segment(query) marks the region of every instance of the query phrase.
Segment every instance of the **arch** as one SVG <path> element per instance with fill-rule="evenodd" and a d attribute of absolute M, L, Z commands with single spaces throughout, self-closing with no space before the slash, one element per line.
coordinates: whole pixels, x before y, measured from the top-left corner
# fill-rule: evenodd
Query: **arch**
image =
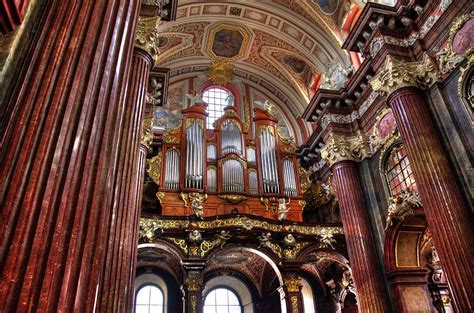
<path fill-rule="evenodd" d="M 166 283 L 159 276 L 151 274 L 145 274 L 138 277 L 135 282 L 134 312 L 142 312 L 145 310 L 137 310 L 141 307 L 144 308 L 148 307 L 151 312 L 151 308 L 153 308 L 153 312 L 161 312 L 159 313 L 167 312 L 168 290 Z M 146 295 L 147 292 L 151 294 Z"/>
<path fill-rule="evenodd" d="M 254 306 L 254 298 L 247 285 L 240 280 L 232 276 L 226 275 L 221 275 L 210 278 L 206 283 L 203 292 L 203 298 L 205 299 L 214 291 L 221 288 L 226 289 L 230 291 L 235 294 L 239 301 L 239 304 L 242 310 L 241 313 L 252 313 L 255 311 Z"/>

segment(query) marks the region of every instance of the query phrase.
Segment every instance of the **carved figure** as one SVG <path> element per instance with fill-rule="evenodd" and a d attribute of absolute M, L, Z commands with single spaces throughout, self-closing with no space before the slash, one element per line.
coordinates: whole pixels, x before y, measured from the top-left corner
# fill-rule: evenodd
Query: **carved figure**
<path fill-rule="evenodd" d="M 202 237 L 201 233 L 197 230 L 193 230 L 189 233 L 188 238 L 190 243 L 194 243 L 194 244 L 198 243 L 202 241 Z"/>
<path fill-rule="evenodd" d="M 414 208 L 422 206 L 421 199 L 419 195 L 416 191 L 407 190 L 400 193 L 400 194 L 390 198 L 391 202 L 388 209 L 388 215 L 386 221 L 386 225 L 385 230 L 392 225 L 395 219 L 403 220 L 407 217 L 414 214 Z"/>
<path fill-rule="evenodd" d="M 265 102 L 259 101 L 254 101 L 255 104 L 265 110 L 269 113 L 273 112 L 272 111 L 273 105 L 267 100 L 263 101 Z"/>
<path fill-rule="evenodd" d="M 197 103 L 202 103 L 203 101 L 201 97 L 197 92 L 194 91 L 190 94 L 186 94 L 186 96 L 190 101 L 191 105 L 193 105 Z"/>
<path fill-rule="evenodd" d="M 190 202 L 190 208 L 191 208 L 193 212 L 197 217 L 202 219 L 204 211 L 204 208 L 203 204 L 204 202 L 207 198 L 207 194 L 201 194 L 197 192 L 190 192 L 188 198 Z"/>
<path fill-rule="evenodd" d="M 286 206 L 290 203 L 291 199 L 287 202 L 286 203 L 285 198 L 281 198 L 279 199 L 278 200 L 278 220 L 283 220 L 287 218 L 287 213 L 289 212 L 290 208 Z"/>
<path fill-rule="evenodd" d="M 346 82 L 349 75 L 353 72 L 353 67 L 343 68 L 337 61 L 333 61 L 335 62 L 330 63 L 327 68 L 326 75 L 324 75 L 324 80 L 320 88 L 323 89 L 338 90 L 342 88 Z"/>
<path fill-rule="evenodd" d="M 296 246 L 296 240 L 292 234 L 288 234 L 284 239 L 284 243 L 285 247 L 287 247 L 292 248 Z"/>
<path fill-rule="evenodd" d="M 152 77 L 154 78 L 151 78 L 148 91 L 146 95 L 146 102 L 151 104 L 157 106 L 161 105 L 161 99 L 162 94 L 161 90 L 163 86 L 162 85 L 156 78 L 157 77 Z"/>
<path fill-rule="evenodd" d="M 229 233 L 229 231 L 225 231 L 223 229 L 220 233 L 216 234 L 216 245 L 220 245 L 221 250 L 222 249 L 226 243 L 231 237 L 231 236 Z"/>
<path fill-rule="evenodd" d="M 269 233 L 265 233 L 267 234 L 262 233 L 262 235 L 258 237 L 258 239 L 260 243 L 258 247 L 258 249 L 265 247 L 271 249 L 271 234 Z"/>
<path fill-rule="evenodd" d="M 322 246 L 325 247 L 330 247 L 333 249 L 335 249 L 333 245 L 336 241 L 331 233 L 322 233 L 320 236 L 320 241 Z"/>

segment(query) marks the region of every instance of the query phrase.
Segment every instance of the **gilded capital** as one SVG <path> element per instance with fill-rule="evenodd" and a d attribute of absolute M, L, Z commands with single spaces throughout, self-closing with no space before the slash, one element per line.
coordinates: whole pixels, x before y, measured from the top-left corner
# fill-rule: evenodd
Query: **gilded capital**
<path fill-rule="evenodd" d="M 348 160 L 355 161 L 360 161 L 365 158 L 370 156 L 370 150 L 367 142 L 360 132 L 355 136 L 350 137 L 338 135 L 331 133 L 326 141 L 326 145 L 321 149 L 321 158 L 327 161 L 330 167 L 334 164 L 339 162 Z"/>
<path fill-rule="evenodd" d="M 302 286 L 301 283 L 300 278 L 296 276 L 292 277 L 288 277 L 284 278 L 284 283 L 289 293 L 290 292 L 300 292 Z"/>
<path fill-rule="evenodd" d="M 140 17 L 139 18 L 136 32 L 135 45 L 140 48 L 148 52 L 151 56 L 155 56 L 158 52 L 158 46 L 159 42 L 158 33 L 158 26 L 160 22 L 160 17 Z"/>
<path fill-rule="evenodd" d="M 438 80 L 439 76 L 439 72 L 432 58 L 425 53 L 420 61 L 410 62 L 398 59 L 390 55 L 387 56 L 384 66 L 380 70 L 378 74 L 370 81 L 373 90 L 381 93 L 387 96 L 400 88 L 412 86 L 424 89 L 428 88 Z"/>

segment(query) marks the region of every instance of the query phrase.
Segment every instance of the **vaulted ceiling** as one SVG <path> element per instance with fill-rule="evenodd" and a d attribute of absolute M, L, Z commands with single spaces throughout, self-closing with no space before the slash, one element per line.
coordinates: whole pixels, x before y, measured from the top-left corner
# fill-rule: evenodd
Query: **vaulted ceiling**
<path fill-rule="evenodd" d="M 176 21 L 162 23 L 159 30 L 161 35 L 159 47 L 160 52 L 156 57 L 157 65 L 171 69 L 171 83 L 193 75 L 203 76 L 213 60 L 221 59 L 230 61 L 234 67 L 234 81 L 258 87 L 274 97 L 276 104 L 295 118 L 302 114 L 314 92 L 315 81 L 327 70 L 328 65 L 335 62 L 346 68 L 350 64 L 347 52 L 341 49 L 341 26 L 352 6 L 361 5 L 358 1 L 340 0 L 277 0 L 245 1 L 241 0 L 225 1 L 201 1 L 179 0 Z"/>

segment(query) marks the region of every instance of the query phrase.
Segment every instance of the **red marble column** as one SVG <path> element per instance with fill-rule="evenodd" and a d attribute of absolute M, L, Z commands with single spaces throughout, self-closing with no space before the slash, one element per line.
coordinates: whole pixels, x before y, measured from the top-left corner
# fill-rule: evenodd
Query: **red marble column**
<path fill-rule="evenodd" d="M 474 278 L 473 271 L 474 249 L 473 240 L 474 236 L 473 225 L 466 206 L 461 196 L 445 153 L 435 129 L 422 91 L 415 87 L 404 87 L 389 95 L 388 102 L 393 111 L 397 124 L 409 155 L 411 167 L 413 171 L 422 201 L 429 228 L 432 232 L 435 245 L 439 254 L 442 266 L 446 273 L 457 308 L 459 312 L 470 312 L 474 310 Z"/>
<path fill-rule="evenodd" d="M 126 306 L 130 304 L 129 299 L 132 295 L 135 272 L 138 227 L 137 223 L 141 212 L 141 202 L 145 162 L 140 142 L 142 131 L 145 98 L 149 74 L 153 64 L 152 55 L 139 48 L 134 48 L 130 72 L 124 120 L 122 129 L 118 130 L 121 134 L 117 175 L 115 179 L 113 206 L 113 213 L 111 217 L 106 259 L 104 265 L 104 273 L 101 286 L 100 312 L 129 312 L 131 308 Z"/>
<path fill-rule="evenodd" d="M 99 291 L 110 225 L 115 178 L 118 168 L 120 134 L 124 121 L 125 95 L 139 5 L 138 0 L 94 1 L 90 0 L 80 1 L 47 1 L 34 44 L 35 49 L 31 49 L 22 72 L 18 75 L 17 86 L 10 103 L 14 108 L 0 142 L 0 248 L 0 312 L 93 312 Z"/>
<path fill-rule="evenodd" d="M 15 30 L 16 26 L 20 25 L 23 20 L 26 8 L 28 1 L 26 0 L 0 0 L 0 33 L 6 34 L 9 32 Z"/>
<path fill-rule="evenodd" d="M 359 307 L 361 312 L 381 313 L 390 312 L 390 305 L 385 290 L 384 282 L 375 249 L 375 241 L 372 234 L 370 222 L 367 212 L 359 175 L 358 164 L 354 161 L 342 161 L 335 163 L 332 167 L 340 209 L 340 213 L 344 231 L 352 273 L 353 280 L 357 290 Z"/>

